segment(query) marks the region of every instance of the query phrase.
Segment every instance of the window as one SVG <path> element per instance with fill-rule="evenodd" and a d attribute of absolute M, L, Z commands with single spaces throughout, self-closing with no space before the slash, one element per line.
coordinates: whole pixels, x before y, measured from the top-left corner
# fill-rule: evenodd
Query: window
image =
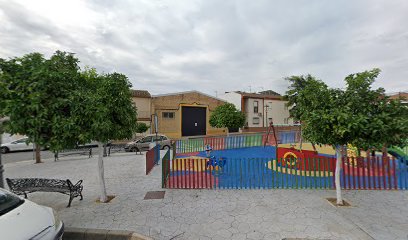
<path fill-rule="evenodd" d="M 253 120 L 253 124 L 257 124 L 255 125 L 259 124 L 260 120 L 258 117 L 254 117 Z"/>
<path fill-rule="evenodd" d="M 147 136 L 149 137 L 146 137 L 140 140 L 140 143 L 148 143 L 152 142 L 152 136 Z"/>
<path fill-rule="evenodd" d="M 162 115 L 163 118 L 172 119 L 174 118 L 174 112 L 163 112 Z"/>
<path fill-rule="evenodd" d="M 258 113 L 258 101 L 254 101 L 254 113 Z"/>

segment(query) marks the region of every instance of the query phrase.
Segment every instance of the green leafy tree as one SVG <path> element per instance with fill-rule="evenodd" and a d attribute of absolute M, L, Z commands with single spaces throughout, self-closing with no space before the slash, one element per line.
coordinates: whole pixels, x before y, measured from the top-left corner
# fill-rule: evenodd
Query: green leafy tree
<path fill-rule="evenodd" d="M 81 93 L 78 94 L 78 99 L 87 104 L 77 105 L 75 111 L 77 114 L 77 124 L 83 131 L 81 138 L 86 141 L 90 139 L 98 141 L 98 173 L 101 193 L 100 202 L 107 202 L 107 197 L 104 177 L 103 154 L 103 144 L 113 139 L 120 139 L 131 138 L 136 131 L 137 123 L 137 109 L 132 101 L 130 89 L 131 85 L 126 76 L 119 73 L 115 73 L 99 75 L 94 69 L 88 69 L 82 73 L 86 83 Z"/>
<path fill-rule="evenodd" d="M 313 143 L 322 144 L 329 144 L 335 146 L 337 159 L 336 164 L 336 176 L 335 180 L 337 197 L 337 204 L 342 205 L 343 203 L 340 186 L 340 172 L 342 157 L 341 147 L 349 143 L 361 148 L 369 148 L 375 146 L 381 146 L 385 144 L 402 144 L 402 142 L 407 135 L 407 109 L 397 102 L 391 101 L 385 97 L 383 89 L 372 90 L 371 86 L 380 72 L 379 68 L 374 70 L 349 75 L 345 80 L 347 86 L 345 90 L 328 88 L 325 83 L 309 75 L 305 76 L 293 76 L 286 79 L 291 83 L 285 97 L 288 100 L 289 106 L 294 106 L 291 110 L 291 115 L 302 122 L 302 136 Z"/>
<path fill-rule="evenodd" d="M 216 107 L 212 114 L 211 114 L 209 122 L 212 127 L 221 128 L 228 128 L 228 130 L 233 129 L 237 129 L 244 126 L 245 122 L 245 114 L 238 110 L 233 104 L 229 103 L 226 103 L 217 107 Z"/>
<path fill-rule="evenodd" d="M 360 73 L 352 74 L 346 77 L 347 88 L 344 93 L 346 99 L 350 99 L 345 103 L 345 107 L 353 110 L 354 117 L 357 122 L 352 130 L 356 135 L 355 140 L 351 143 L 361 149 L 365 150 L 374 149 L 383 150 L 385 156 L 387 147 L 393 146 L 404 146 L 408 137 L 408 106 L 402 104 L 401 99 L 391 99 L 385 95 L 385 91 L 383 88 L 371 89 L 371 86 L 380 73 L 380 69 L 375 69 Z"/>
<path fill-rule="evenodd" d="M 151 127 L 144 123 L 137 123 L 136 129 L 136 133 L 140 133 L 141 134 L 146 132 L 146 131 Z"/>
<path fill-rule="evenodd" d="M 36 163 L 41 162 L 40 151 L 40 146 L 47 146 L 53 149 L 59 149 L 63 146 L 67 147 L 75 145 L 76 141 L 77 130 L 71 117 L 72 99 L 72 92 L 76 91 L 81 82 L 79 71 L 78 60 L 73 54 L 57 51 L 49 59 L 45 59 L 40 53 L 34 53 L 28 54 L 22 57 L 13 58 L 8 60 L 0 59 L 0 75 L 1 79 L 0 88 L 7 88 L 7 94 L 2 94 L 4 98 L 0 104 L 2 109 L 0 113 L 11 118 L 5 125 L 5 130 L 12 134 L 20 134 L 27 135 L 30 141 L 35 143 L 36 149 Z"/>

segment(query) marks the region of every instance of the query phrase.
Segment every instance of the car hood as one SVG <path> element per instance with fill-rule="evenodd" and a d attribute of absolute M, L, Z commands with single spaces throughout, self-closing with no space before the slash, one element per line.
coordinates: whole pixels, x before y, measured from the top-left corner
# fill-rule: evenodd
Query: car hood
<path fill-rule="evenodd" d="M 1 216 L 0 217 L 0 231 L 1 239 L 29 239 L 48 228 L 54 226 L 54 218 L 53 213 L 51 208 L 40 206 L 32 202 L 26 200 L 24 203 L 11 211 Z"/>

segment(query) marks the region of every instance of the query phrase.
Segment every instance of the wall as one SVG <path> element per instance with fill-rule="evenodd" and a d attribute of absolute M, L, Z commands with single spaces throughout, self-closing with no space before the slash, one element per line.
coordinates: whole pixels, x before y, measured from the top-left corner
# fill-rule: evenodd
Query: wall
<path fill-rule="evenodd" d="M 230 103 L 234 104 L 237 109 L 240 110 L 241 110 L 241 94 L 239 94 L 235 92 L 230 92 L 223 94 L 218 97 Z"/>
<path fill-rule="evenodd" d="M 192 91 L 193 92 L 189 92 L 171 95 L 165 95 L 153 96 L 152 100 L 152 104 L 151 113 L 154 113 L 158 115 L 159 127 L 159 132 L 166 135 L 172 139 L 176 139 L 181 138 L 181 106 L 190 106 L 207 107 L 207 123 L 206 127 L 207 131 L 207 135 L 218 135 L 226 133 L 225 129 L 212 128 L 209 124 L 209 118 L 212 112 L 216 107 L 225 103 L 225 102 L 219 99 L 213 98 L 200 93 Z M 163 112 L 174 112 L 174 119 L 167 119 L 163 118 Z"/>
<path fill-rule="evenodd" d="M 264 126 L 268 126 L 269 122 L 269 118 L 272 118 L 274 124 L 293 124 L 293 119 L 289 118 L 289 110 L 285 107 L 286 101 L 274 100 L 265 99 L 265 106 L 268 105 L 272 107 L 265 108 L 265 112 L 264 116 L 265 116 L 264 120 L 266 124 Z"/>
<path fill-rule="evenodd" d="M 246 98 L 244 99 L 246 120 L 248 123 L 247 127 L 264 127 L 263 122 L 263 99 Z M 254 102 L 257 101 L 258 101 L 258 113 L 254 113 Z M 259 118 L 259 124 L 254 124 L 253 122 L 253 118 Z"/>
<path fill-rule="evenodd" d="M 151 114 L 151 99 L 149 98 L 145 98 L 133 97 L 132 99 L 135 104 L 137 108 L 138 118 L 138 120 L 142 120 L 147 121 L 145 120 L 150 120 Z"/>

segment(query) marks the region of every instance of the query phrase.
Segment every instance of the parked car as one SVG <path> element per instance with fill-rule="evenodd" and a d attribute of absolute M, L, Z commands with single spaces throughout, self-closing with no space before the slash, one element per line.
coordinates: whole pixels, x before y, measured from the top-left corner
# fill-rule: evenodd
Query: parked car
<path fill-rule="evenodd" d="M 157 140 L 158 143 L 161 147 L 161 149 L 169 149 L 171 145 L 171 141 L 167 136 L 160 134 L 157 135 L 157 139 L 155 134 L 151 134 L 144 137 L 139 138 L 133 141 L 129 142 L 125 145 L 125 151 L 129 152 L 144 151 L 149 150 L 149 145 Z"/>
<path fill-rule="evenodd" d="M 54 210 L 48 207 L 42 206 L 20 197 L 4 189 L 0 188 L 0 239 L 33 239 L 52 240 L 56 239 L 61 240 L 64 232 L 64 223 L 59 219 Z"/>
<path fill-rule="evenodd" d="M 1 144 L 1 151 L 3 154 L 14 151 L 22 151 L 33 150 L 33 143 L 27 143 L 28 137 L 23 137 L 25 138 L 18 139 L 18 140 L 7 143 Z"/>

